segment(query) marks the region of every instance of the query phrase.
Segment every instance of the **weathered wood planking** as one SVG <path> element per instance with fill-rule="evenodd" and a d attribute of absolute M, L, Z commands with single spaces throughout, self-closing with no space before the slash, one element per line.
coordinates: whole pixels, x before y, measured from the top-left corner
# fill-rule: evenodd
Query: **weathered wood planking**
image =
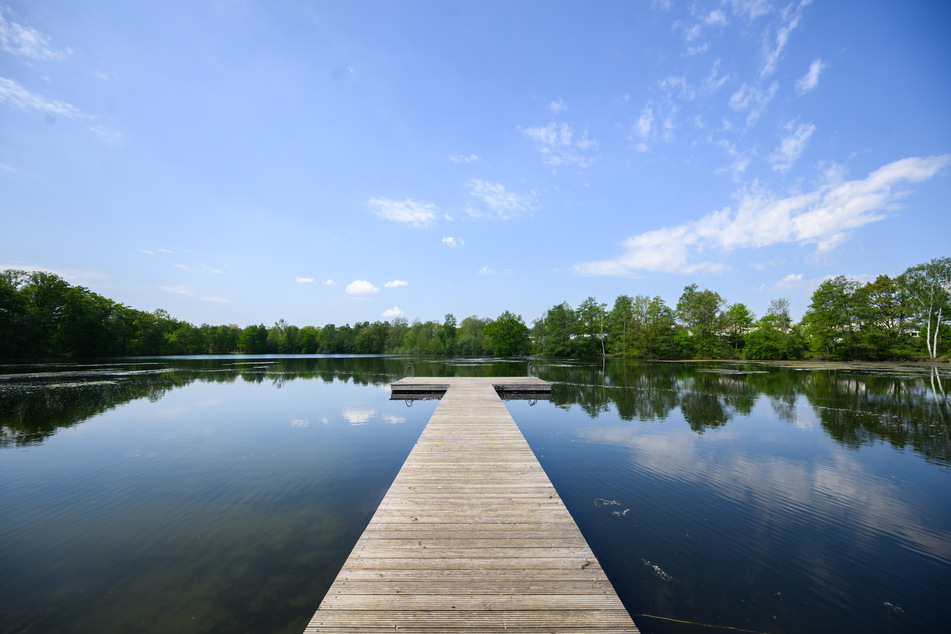
<path fill-rule="evenodd" d="M 638 632 L 564 505 L 494 389 L 499 385 L 507 392 L 545 392 L 551 385 L 534 378 L 411 378 L 392 384 L 393 395 L 445 391 L 438 407 L 306 629 L 305 633 L 444 632 Z"/>

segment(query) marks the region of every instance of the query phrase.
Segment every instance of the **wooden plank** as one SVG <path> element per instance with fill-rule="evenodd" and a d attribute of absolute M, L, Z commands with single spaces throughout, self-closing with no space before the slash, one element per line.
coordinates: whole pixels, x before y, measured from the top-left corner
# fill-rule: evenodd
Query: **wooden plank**
<path fill-rule="evenodd" d="M 497 390 L 543 392 L 551 386 L 534 378 L 421 378 L 399 380 L 391 386 L 393 398 L 426 390 L 444 391 L 441 402 L 305 631 L 314 633 L 403 631 L 414 632 L 638 632 L 553 486 L 497 394 Z"/>

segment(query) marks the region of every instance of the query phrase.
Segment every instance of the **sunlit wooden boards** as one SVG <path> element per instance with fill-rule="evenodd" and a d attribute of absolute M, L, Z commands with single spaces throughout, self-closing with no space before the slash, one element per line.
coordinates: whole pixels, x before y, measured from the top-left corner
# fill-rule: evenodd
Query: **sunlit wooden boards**
<path fill-rule="evenodd" d="M 309 633 L 445 632 L 638 632 L 567 510 L 497 394 L 495 388 L 545 391 L 547 383 L 534 378 L 413 378 L 394 383 L 394 398 L 400 390 L 440 384 L 446 390 L 438 407 L 305 631 Z"/>

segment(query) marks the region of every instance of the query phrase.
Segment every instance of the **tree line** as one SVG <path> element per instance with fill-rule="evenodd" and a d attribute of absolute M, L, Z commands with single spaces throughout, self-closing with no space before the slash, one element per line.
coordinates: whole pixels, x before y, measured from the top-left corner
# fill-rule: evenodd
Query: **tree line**
<path fill-rule="evenodd" d="M 506 311 L 494 319 L 471 316 L 459 321 L 450 313 L 441 322 L 404 319 L 299 327 L 280 320 L 271 326 L 195 325 L 175 319 L 162 309 L 150 313 L 127 307 L 47 272 L 10 270 L 0 273 L 0 358 L 15 358 L 248 353 L 320 354 L 391 354 L 485 356 L 542 355 L 556 357 L 609 356 L 650 359 L 790 359 L 879 360 L 938 359 L 948 354 L 951 308 L 951 258 L 940 258 L 911 267 L 897 277 L 882 275 L 863 285 L 842 275 L 822 282 L 813 294 L 810 305 L 799 322 L 792 321 L 787 298 L 772 299 L 766 314 L 758 317 L 743 303 L 728 303 L 719 293 L 692 284 L 685 287 L 675 307 L 668 306 L 661 297 L 618 295 L 611 308 L 590 296 L 575 309 L 566 302 L 553 306 L 528 326 L 521 316 Z"/>

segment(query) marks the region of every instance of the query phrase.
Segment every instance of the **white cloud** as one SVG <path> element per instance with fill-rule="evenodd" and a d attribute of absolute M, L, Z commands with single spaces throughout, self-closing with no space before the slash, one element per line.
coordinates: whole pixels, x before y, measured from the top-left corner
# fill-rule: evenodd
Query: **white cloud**
<path fill-rule="evenodd" d="M 794 127 L 793 123 L 789 123 L 784 127 L 790 134 L 781 140 L 780 144 L 768 158 L 774 169 L 780 171 L 788 171 L 794 162 L 801 156 L 806 144 L 817 127 L 812 124 L 799 124 Z"/>
<path fill-rule="evenodd" d="M 534 140 L 546 164 L 557 165 L 573 164 L 582 167 L 588 166 L 589 162 L 584 152 L 597 144 L 596 140 L 589 138 L 587 129 L 578 135 L 570 124 L 553 122 L 544 127 L 522 129 L 523 133 Z"/>
<path fill-rule="evenodd" d="M 221 297 L 203 297 L 202 300 L 207 301 L 219 303 L 230 303 L 230 302 L 227 298 Z"/>
<path fill-rule="evenodd" d="M 314 278 L 306 277 L 296 277 L 296 282 L 300 284 L 307 283 L 314 283 Z"/>
<path fill-rule="evenodd" d="M 125 139 L 122 133 L 117 131 L 112 131 L 100 125 L 98 126 L 89 126 L 89 130 L 91 131 L 108 143 L 115 144 L 123 142 Z"/>
<path fill-rule="evenodd" d="M 696 92 L 683 76 L 678 77 L 672 75 L 658 81 L 659 87 L 668 92 L 669 96 L 673 97 L 673 93 L 678 92 L 677 97 L 684 100 L 692 100 L 696 97 Z"/>
<path fill-rule="evenodd" d="M 384 285 L 387 288 L 392 288 L 405 286 L 409 285 L 407 281 L 397 279 L 395 280 L 386 282 Z"/>
<path fill-rule="evenodd" d="M 353 295 L 364 295 L 375 294 L 380 290 L 369 282 L 364 280 L 356 280 L 345 286 L 345 293 Z"/>
<path fill-rule="evenodd" d="M 705 42 L 698 46 L 691 46 L 686 49 L 686 55 L 691 56 L 698 55 L 706 52 L 710 47 L 710 42 Z"/>
<path fill-rule="evenodd" d="M 48 115 L 61 116 L 67 118 L 73 118 L 90 119 L 94 117 L 83 112 L 71 104 L 55 100 L 48 100 L 29 91 L 10 79 L 0 77 L 0 103 L 7 102 L 14 107 L 23 110 L 40 112 Z"/>
<path fill-rule="evenodd" d="M 388 318 L 396 317 L 401 315 L 404 313 L 396 305 L 391 309 L 385 310 L 382 314 L 383 317 Z"/>
<path fill-rule="evenodd" d="M 809 71 L 797 82 L 796 87 L 798 94 L 804 94 L 814 89 L 818 84 L 820 75 L 826 66 L 824 62 L 820 59 L 816 59 L 810 66 Z"/>
<path fill-rule="evenodd" d="M 798 26 L 801 16 L 801 10 L 806 6 L 811 3 L 811 0 L 804 0 L 794 9 L 788 7 L 782 12 L 782 25 L 778 28 L 773 46 L 766 44 L 763 51 L 764 59 L 764 63 L 761 72 L 761 77 L 765 77 L 770 75 L 775 72 L 778 61 L 784 49 L 788 43 L 790 34 Z"/>
<path fill-rule="evenodd" d="M 484 275 L 493 273 L 492 269 L 486 265 L 480 268 L 478 272 L 480 275 Z"/>
<path fill-rule="evenodd" d="M 550 104 L 550 108 L 553 114 L 557 115 L 562 112 L 567 111 L 567 106 L 561 98 L 556 101 L 552 101 Z"/>
<path fill-rule="evenodd" d="M 579 273 L 595 275 L 630 275 L 637 271 L 653 271 L 675 273 L 692 273 L 700 271 L 722 271 L 728 267 L 723 263 L 704 257 L 710 250 L 725 254 L 738 249 L 761 248 L 780 243 L 796 243 L 815 246 L 817 254 L 827 253 L 847 239 L 856 228 L 884 219 L 902 195 L 900 184 L 924 182 L 951 163 L 951 153 L 941 156 L 903 159 L 883 166 L 862 180 L 830 182 L 811 192 L 796 194 L 782 198 L 766 191 L 738 191 L 736 210 L 729 207 L 710 213 L 695 221 L 642 233 L 624 241 L 625 253 L 614 259 L 580 264 L 575 268 Z"/>
<path fill-rule="evenodd" d="M 768 14 L 770 10 L 770 0 L 730 0 L 734 13 L 738 15 L 745 16 L 747 19 L 752 20 L 762 15 Z"/>
<path fill-rule="evenodd" d="M 492 213 L 502 219 L 509 219 L 531 210 L 533 206 L 533 198 L 516 193 L 507 191 L 503 185 L 490 183 L 479 179 L 473 179 L 468 182 L 468 187 L 470 195 L 482 201 Z M 469 212 L 477 216 L 477 212 Z"/>
<path fill-rule="evenodd" d="M 327 286 L 331 286 L 336 284 L 336 282 L 332 279 L 327 279 L 324 283 L 323 281 L 323 285 Z"/>
<path fill-rule="evenodd" d="M 769 102 L 773 99 L 778 89 L 778 83 L 773 82 L 769 87 L 765 89 L 745 83 L 732 95 L 729 101 L 730 108 L 737 112 L 749 111 L 746 122 L 749 127 L 757 121 L 764 111 Z"/>
<path fill-rule="evenodd" d="M 194 295 L 194 292 L 187 286 L 162 286 L 160 289 L 170 293 L 183 295 L 188 296 Z"/>
<path fill-rule="evenodd" d="M 450 155 L 449 160 L 454 163 L 467 163 L 476 162 L 481 160 L 479 156 L 473 153 L 472 153 L 467 156 L 458 153 L 456 154 Z"/>
<path fill-rule="evenodd" d="M 426 226 L 434 220 L 437 208 L 434 204 L 411 200 L 397 201 L 374 197 L 369 202 L 377 216 L 388 220 L 410 224 L 416 227 Z"/>
<path fill-rule="evenodd" d="M 778 293 L 783 295 L 810 298 L 823 279 L 819 278 L 806 278 L 802 273 L 791 273 L 769 286 L 765 284 L 753 288 L 753 290 L 764 292 Z"/>
<path fill-rule="evenodd" d="M 120 76 L 114 72 L 109 73 L 101 71 L 94 71 L 93 75 L 97 78 L 104 81 L 115 80 L 119 80 Z"/>
<path fill-rule="evenodd" d="M 38 60 L 64 59 L 72 53 L 72 49 L 56 50 L 50 48 L 46 37 L 34 29 L 22 26 L 14 22 L 8 22 L 0 11 L 0 49 L 14 55 L 27 57 Z"/>
<path fill-rule="evenodd" d="M 727 20 L 726 16 L 721 10 L 717 9 L 716 10 L 712 10 L 704 20 L 705 25 L 727 25 Z"/>
<path fill-rule="evenodd" d="M 441 240 L 442 243 L 452 248 L 456 248 L 457 247 L 465 244 L 464 240 L 451 237 L 443 237 Z"/>
<path fill-rule="evenodd" d="M 145 249 L 141 249 L 140 252 L 146 254 L 150 255 L 154 255 L 154 252 L 150 250 Z"/>
<path fill-rule="evenodd" d="M 700 90 L 702 94 L 709 96 L 713 94 L 730 79 L 729 75 L 719 75 L 721 61 L 719 58 L 715 60 L 707 77 L 702 81 Z"/>
<path fill-rule="evenodd" d="M 654 118 L 653 109 L 649 103 L 643 108 L 636 124 L 635 125 L 635 130 L 641 139 L 648 139 L 652 136 Z"/>

